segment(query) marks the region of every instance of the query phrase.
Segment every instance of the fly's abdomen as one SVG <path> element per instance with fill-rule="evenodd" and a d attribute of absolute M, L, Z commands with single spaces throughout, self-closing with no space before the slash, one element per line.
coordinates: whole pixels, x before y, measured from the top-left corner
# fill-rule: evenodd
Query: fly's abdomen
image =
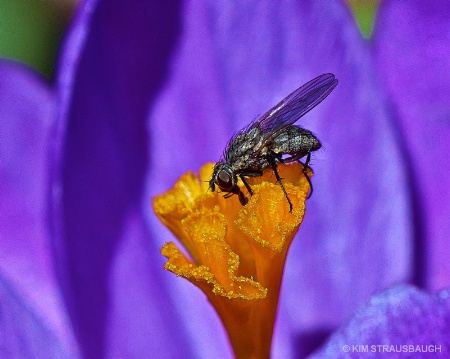
<path fill-rule="evenodd" d="M 273 152 L 280 155 L 287 154 L 294 156 L 298 159 L 305 156 L 310 152 L 318 150 L 321 146 L 320 142 L 311 131 L 309 131 L 297 126 L 290 126 L 285 129 L 276 137 L 273 140 L 270 147 Z"/>

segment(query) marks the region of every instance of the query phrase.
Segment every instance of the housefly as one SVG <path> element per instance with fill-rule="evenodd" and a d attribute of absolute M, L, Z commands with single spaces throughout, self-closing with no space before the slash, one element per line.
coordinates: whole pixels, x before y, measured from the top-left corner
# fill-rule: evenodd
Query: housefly
<path fill-rule="evenodd" d="M 313 188 L 307 172 L 312 152 L 321 148 L 321 143 L 312 132 L 293 124 L 300 118 L 324 100 L 333 90 L 339 81 L 331 73 L 318 76 L 293 92 L 267 112 L 236 133 L 227 144 L 223 156 L 220 161 L 215 164 L 212 176 L 209 182 L 209 187 L 213 192 L 217 185 L 227 198 L 234 194 L 238 195 L 241 204 L 245 205 L 248 201 L 237 184 L 239 176 L 251 196 L 253 192 L 245 177 L 253 177 L 262 176 L 264 170 L 271 168 L 288 202 L 291 213 L 293 208 L 277 169 L 277 164 L 298 161 L 306 156 L 302 171 L 310 186 L 311 190 L 308 199 L 311 195 Z"/>

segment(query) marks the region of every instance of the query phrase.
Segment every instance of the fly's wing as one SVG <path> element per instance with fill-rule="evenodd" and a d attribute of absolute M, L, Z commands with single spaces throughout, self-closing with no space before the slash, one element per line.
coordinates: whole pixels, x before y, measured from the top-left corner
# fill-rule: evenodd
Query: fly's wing
<path fill-rule="evenodd" d="M 319 76 L 305 84 L 293 92 L 249 126 L 251 128 L 257 126 L 261 129 L 261 133 L 266 142 L 274 138 L 285 128 L 295 123 L 301 117 L 314 108 L 328 96 L 337 85 L 338 81 L 333 74 L 330 73 Z"/>
<path fill-rule="evenodd" d="M 252 137 L 253 130 L 257 129 L 259 139 L 258 143 L 252 149 L 253 157 L 257 157 L 266 144 L 274 138 L 287 127 L 295 123 L 301 117 L 311 110 L 326 98 L 333 90 L 337 86 L 338 81 L 333 74 L 330 73 L 319 76 L 305 84 L 293 92 L 262 116 L 237 132 L 231 139 L 227 145 L 223 156 L 227 161 L 232 162 L 235 157 L 240 157 L 245 150 L 246 153 L 249 149 L 242 145 L 250 141 Z"/>

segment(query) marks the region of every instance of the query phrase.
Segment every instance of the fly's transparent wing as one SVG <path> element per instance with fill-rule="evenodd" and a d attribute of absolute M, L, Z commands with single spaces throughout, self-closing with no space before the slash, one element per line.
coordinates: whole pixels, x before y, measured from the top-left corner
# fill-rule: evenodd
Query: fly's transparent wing
<path fill-rule="evenodd" d="M 249 129 L 257 125 L 261 130 L 262 135 L 268 139 L 273 138 L 286 127 L 292 125 L 301 117 L 311 110 L 326 98 L 333 90 L 337 86 L 338 81 L 333 74 L 329 73 L 319 76 L 305 84 L 293 92 L 249 126 Z"/>
<path fill-rule="evenodd" d="M 235 158 L 238 158 L 245 153 L 252 151 L 252 157 L 257 157 L 267 144 L 288 126 L 294 124 L 297 120 L 315 107 L 329 95 L 337 85 L 338 81 L 333 74 L 329 73 L 319 76 L 305 84 L 293 92 L 262 116 L 253 121 L 234 135 L 226 146 L 223 157 L 229 162 L 233 162 Z M 253 147 L 249 146 L 252 142 L 256 142 Z"/>

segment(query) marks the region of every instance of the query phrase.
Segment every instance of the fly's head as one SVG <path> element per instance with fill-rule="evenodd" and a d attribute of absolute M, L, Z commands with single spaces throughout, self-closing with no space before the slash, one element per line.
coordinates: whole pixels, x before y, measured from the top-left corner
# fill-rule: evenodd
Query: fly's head
<path fill-rule="evenodd" d="M 225 162 L 218 162 L 214 167 L 212 178 L 209 182 L 209 187 L 214 193 L 215 189 L 215 185 L 217 185 L 221 191 L 226 192 L 234 192 L 237 185 L 237 177 L 230 165 Z"/>

